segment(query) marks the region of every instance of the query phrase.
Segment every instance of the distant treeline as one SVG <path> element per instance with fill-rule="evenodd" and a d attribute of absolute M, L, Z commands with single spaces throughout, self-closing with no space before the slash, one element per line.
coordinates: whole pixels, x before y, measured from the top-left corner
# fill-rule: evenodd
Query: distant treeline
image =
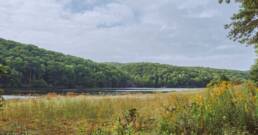
<path fill-rule="evenodd" d="M 231 80 L 240 82 L 248 78 L 248 73 L 243 71 L 217 69 L 197 67 L 180 67 L 176 66 L 152 63 L 132 63 L 128 64 L 112 63 L 97 63 L 86 59 L 46 50 L 33 45 L 28 45 L 8 40 L 0 39 L 0 67 L 6 69 L 7 73 L 0 75 L 0 87 L 7 88 L 103 88 L 126 87 L 204 87 L 212 80 L 222 75 L 227 77 Z"/>

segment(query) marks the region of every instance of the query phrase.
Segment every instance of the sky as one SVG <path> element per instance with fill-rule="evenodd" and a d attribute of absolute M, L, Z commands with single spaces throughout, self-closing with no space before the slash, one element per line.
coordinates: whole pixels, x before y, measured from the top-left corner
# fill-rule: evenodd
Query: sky
<path fill-rule="evenodd" d="M 152 62 L 183 66 L 201 66 L 206 67 L 248 70 L 253 63 L 256 56 L 252 47 L 248 47 L 229 40 L 227 37 L 228 30 L 224 30 L 224 25 L 230 22 L 230 16 L 239 9 L 237 4 L 218 4 L 217 0 L 115 0 L 0 0 L 0 37 L 6 39 L 18 41 L 23 43 L 34 44 L 42 48 L 61 52 L 68 54 L 77 56 L 99 62 L 120 62 L 124 63 L 131 62 Z"/>

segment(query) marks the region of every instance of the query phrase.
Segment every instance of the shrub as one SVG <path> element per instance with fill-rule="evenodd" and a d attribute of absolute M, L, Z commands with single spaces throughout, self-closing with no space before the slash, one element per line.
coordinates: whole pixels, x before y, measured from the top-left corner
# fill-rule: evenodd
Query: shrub
<path fill-rule="evenodd" d="M 258 86 L 258 58 L 256 61 L 256 64 L 252 66 L 251 72 L 250 75 L 251 79 L 256 83 L 256 86 Z"/>
<path fill-rule="evenodd" d="M 228 82 L 222 82 L 208 89 L 205 96 L 199 94 L 195 96 L 193 100 L 187 100 L 182 98 L 177 98 L 177 102 L 174 106 L 169 109 L 166 109 L 167 114 L 163 118 L 160 123 L 160 134 L 170 134 L 174 133 L 179 134 L 223 134 L 227 133 L 232 130 L 232 133 L 238 130 L 243 132 L 247 132 L 253 134 L 257 133 L 256 121 L 257 115 L 255 112 L 256 98 L 256 90 L 255 85 L 249 82 L 241 86 L 235 86 Z"/>
<path fill-rule="evenodd" d="M 4 104 L 4 100 L 2 96 L 3 92 L 2 88 L 1 90 L 0 88 L 0 109 L 1 111 Z"/>
<path fill-rule="evenodd" d="M 230 80 L 226 75 L 222 74 L 220 75 L 218 75 L 213 78 L 208 84 L 208 85 L 206 86 L 211 87 L 218 84 L 223 81 L 229 81 Z"/>
<path fill-rule="evenodd" d="M 119 135 L 133 135 L 135 132 L 135 128 L 137 115 L 137 111 L 134 107 L 133 109 L 131 109 L 125 112 L 122 117 L 119 118 L 116 122 L 114 126 L 114 134 Z"/>

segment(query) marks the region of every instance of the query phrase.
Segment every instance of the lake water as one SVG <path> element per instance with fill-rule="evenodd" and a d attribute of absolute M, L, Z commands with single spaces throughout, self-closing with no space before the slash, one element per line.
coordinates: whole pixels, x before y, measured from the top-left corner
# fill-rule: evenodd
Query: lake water
<path fill-rule="evenodd" d="M 3 98 L 6 100 L 19 99 L 27 99 L 36 98 L 36 96 L 32 96 L 22 95 L 3 95 Z"/>
<path fill-rule="evenodd" d="M 101 95 L 105 94 L 108 95 L 116 95 L 130 93 L 147 93 L 164 92 L 172 92 L 189 91 L 194 91 L 201 90 L 204 88 L 119 88 L 115 89 L 104 89 L 86 90 L 79 90 L 81 91 L 73 90 L 63 90 L 64 94 L 66 92 L 76 92 L 84 94 L 91 94 L 96 95 L 101 94 Z M 20 99 L 27 99 L 36 98 L 37 96 L 19 95 L 3 95 L 3 97 L 5 100 Z"/>
<path fill-rule="evenodd" d="M 123 92 L 172 92 L 185 91 L 189 91 L 200 90 L 204 88 L 124 88 L 122 89 L 111 89 L 112 91 Z"/>

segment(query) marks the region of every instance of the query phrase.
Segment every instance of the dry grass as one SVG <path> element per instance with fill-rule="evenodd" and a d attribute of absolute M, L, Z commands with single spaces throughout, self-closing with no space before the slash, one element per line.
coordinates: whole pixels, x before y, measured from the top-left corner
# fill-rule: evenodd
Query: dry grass
<path fill-rule="evenodd" d="M 80 128 L 84 128 L 87 130 L 100 125 L 97 123 L 101 123 L 100 126 L 104 123 L 111 124 L 121 116 L 125 111 L 133 108 L 137 109 L 137 113 L 141 115 L 142 119 L 159 119 L 160 115 L 163 110 L 162 106 L 165 106 L 174 102 L 176 96 L 187 96 L 191 97 L 200 92 L 193 91 L 195 92 L 179 92 L 167 93 L 145 94 L 132 94 L 126 95 L 104 96 L 78 95 L 70 94 L 66 96 L 62 96 L 52 93 L 42 97 L 36 99 L 20 100 L 13 100 L 5 102 L 4 110 L 0 114 L 0 131 L 5 133 L 9 132 L 13 132 L 24 133 L 22 132 L 36 133 L 34 132 L 45 134 L 50 133 L 55 134 L 68 133 L 75 133 L 82 129 L 78 129 L 75 125 L 79 124 Z"/>
<path fill-rule="evenodd" d="M 226 83 L 210 89 L 213 90 L 205 90 L 181 92 L 146 94 L 135 94 L 108 96 L 102 96 L 80 95 L 70 93 L 65 96 L 58 95 L 53 93 L 41 97 L 36 99 L 20 100 L 14 100 L 6 101 L 3 111 L 0 112 L 0 134 L 42 134 L 53 135 L 57 134 L 100 135 L 110 134 L 114 135 L 149 134 L 169 134 L 174 133 L 187 134 L 189 129 L 194 132 L 202 127 L 203 132 L 212 133 L 208 130 L 216 127 L 216 125 L 211 127 L 208 120 L 205 124 L 206 114 L 214 113 L 224 113 L 225 115 L 233 111 L 238 111 L 242 114 L 239 118 L 239 122 L 245 126 L 246 120 L 242 117 L 250 114 L 243 111 L 240 105 L 244 105 L 250 102 L 255 102 L 257 97 L 252 97 L 252 100 L 246 100 L 248 98 L 248 93 L 241 93 L 242 89 L 250 86 L 232 86 Z M 237 107 L 231 108 L 233 106 L 220 106 L 223 104 L 233 101 L 233 99 L 227 97 L 226 94 L 233 94 L 229 96 L 237 97 L 234 102 Z M 184 118 L 188 120 L 197 121 L 204 121 L 200 125 L 193 123 L 195 125 L 184 124 L 180 123 Z M 216 117 L 217 120 L 211 122 L 219 122 L 222 117 Z M 247 88 L 247 92 L 250 92 L 249 88 Z M 180 127 L 177 124 L 179 121 Z"/>

